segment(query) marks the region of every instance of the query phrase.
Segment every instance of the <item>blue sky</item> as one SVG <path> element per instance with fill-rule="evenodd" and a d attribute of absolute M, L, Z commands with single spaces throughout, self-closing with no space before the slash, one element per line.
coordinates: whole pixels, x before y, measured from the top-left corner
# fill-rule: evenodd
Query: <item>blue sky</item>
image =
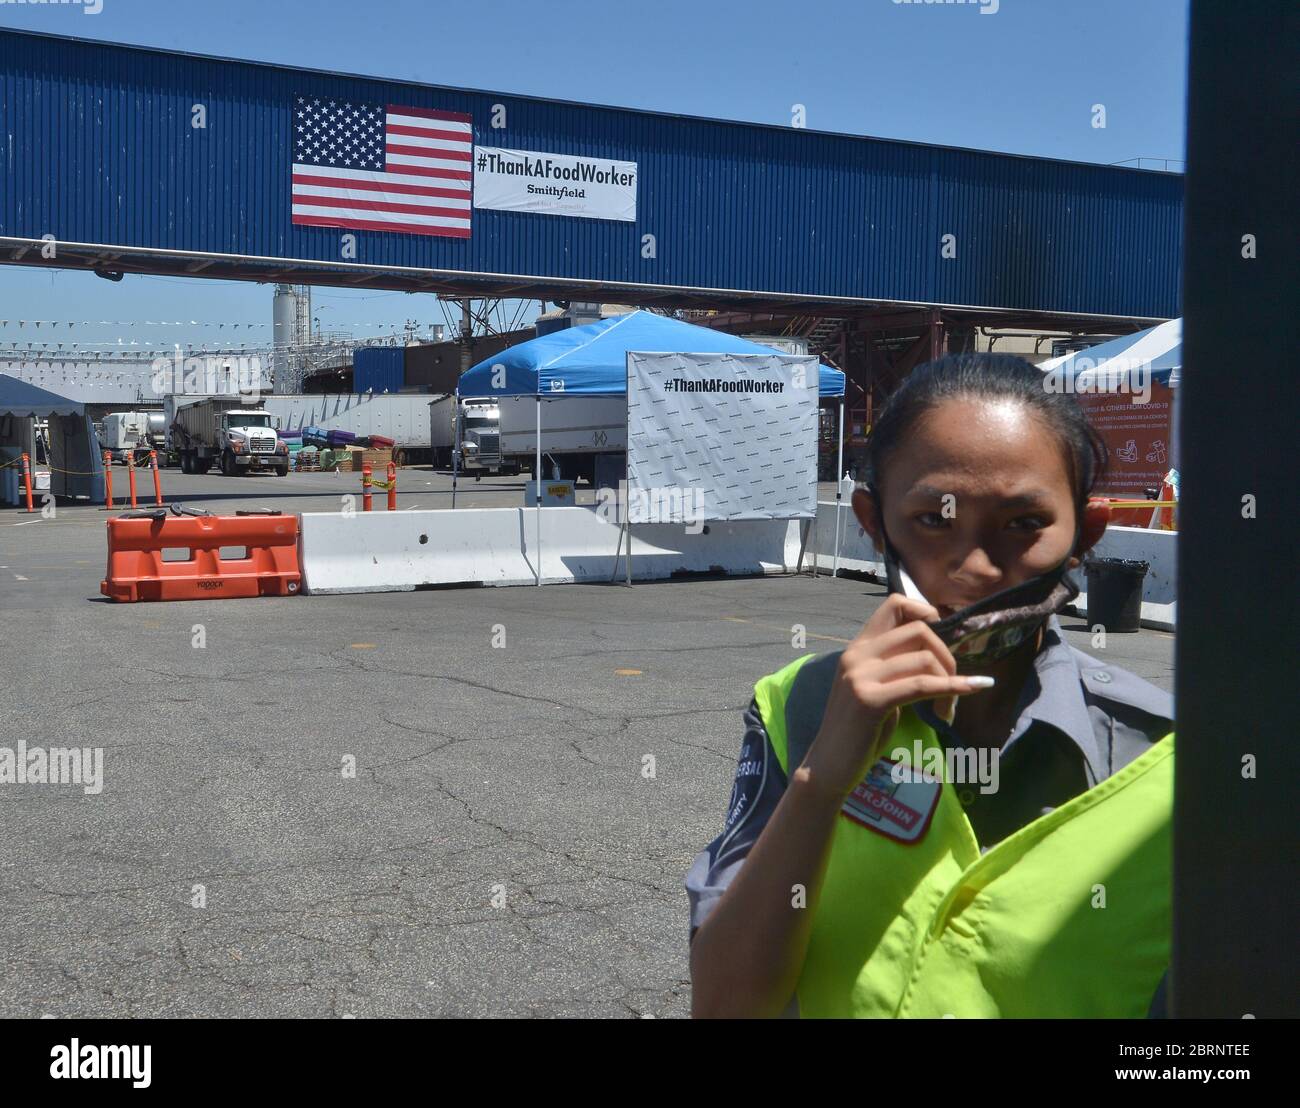
<path fill-rule="evenodd" d="M 398 0 L 279 2 L 272 0 L 99 0 L 103 10 L 91 16 L 74 4 L 27 5 L 0 2 L 0 26 L 440 84 L 757 122 L 790 124 L 793 105 L 803 104 L 811 128 L 1104 163 L 1143 157 L 1182 159 L 1184 149 L 1187 0 L 984 0 L 997 11 L 984 14 L 977 5 L 871 0 L 652 1 L 641 3 Z M 145 327 L 146 319 L 267 323 L 271 312 L 271 287 L 244 283 L 129 277 L 114 285 L 89 275 L 0 267 L 1 316 L 13 319 L 131 320 L 136 326 L 77 328 L 82 342 L 150 339 L 156 343 L 213 341 L 215 328 Z M 371 334 L 401 327 L 403 320 L 442 321 L 433 297 L 319 289 L 314 296 L 324 324 Z M 0 347 L 33 334 L 0 326 Z M 1092 127 L 1091 105 L 1106 105 L 1106 129 Z"/>

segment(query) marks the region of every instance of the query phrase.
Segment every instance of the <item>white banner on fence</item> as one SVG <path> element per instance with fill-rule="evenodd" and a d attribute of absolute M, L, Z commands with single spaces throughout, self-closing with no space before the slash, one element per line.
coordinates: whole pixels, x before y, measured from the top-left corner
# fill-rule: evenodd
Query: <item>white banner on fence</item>
<path fill-rule="evenodd" d="M 814 518 L 816 511 L 817 410 L 819 397 L 818 360 L 815 356 L 765 354 L 628 353 L 628 522 L 695 524 L 707 520 Z"/>
<path fill-rule="evenodd" d="M 637 163 L 605 159 L 477 146 L 474 153 L 474 207 L 482 208 L 613 220 L 636 221 Z"/>

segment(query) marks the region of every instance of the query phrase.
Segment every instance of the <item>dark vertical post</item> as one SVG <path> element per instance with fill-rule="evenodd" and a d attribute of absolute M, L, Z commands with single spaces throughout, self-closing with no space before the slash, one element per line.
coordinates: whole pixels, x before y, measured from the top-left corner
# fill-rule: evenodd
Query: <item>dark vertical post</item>
<path fill-rule="evenodd" d="M 1294 75 L 1298 8 L 1268 0 L 1193 0 L 1190 11 L 1188 138 L 1185 215 L 1184 300 L 1176 665 L 1177 733 L 1174 846 L 1174 911 L 1170 1014 L 1179 1017 L 1265 1018 L 1298 1015 L 1295 982 L 1295 793 L 1298 771 L 1294 685 L 1297 650 L 1295 584 L 1295 371 L 1290 367 L 1296 246 L 1293 206 L 1297 117 Z"/>

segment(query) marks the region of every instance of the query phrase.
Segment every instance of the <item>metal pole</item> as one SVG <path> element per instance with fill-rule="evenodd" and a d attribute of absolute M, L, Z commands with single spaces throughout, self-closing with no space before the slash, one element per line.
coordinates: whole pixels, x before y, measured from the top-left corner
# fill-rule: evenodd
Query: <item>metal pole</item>
<path fill-rule="evenodd" d="M 1182 274 L 1184 314 L 1176 585 L 1177 633 L 1173 643 L 1177 746 L 1173 804 L 1172 945 L 1168 1014 L 1175 1020 L 1229 1019 L 1242 1029 L 1300 1015 L 1295 979 L 1293 887 L 1295 828 L 1295 711 L 1290 696 L 1299 641 L 1295 615 L 1294 518 L 1275 446 L 1294 436 L 1294 377 L 1276 369 L 1276 354 L 1292 341 L 1283 306 L 1295 276 L 1286 211 L 1295 191 L 1283 166 L 1294 163 L 1294 138 L 1276 121 L 1274 93 L 1293 82 L 1294 24 L 1289 5 L 1190 3 L 1187 141 Z M 1215 373 L 1232 364 L 1233 388 L 1220 388 Z M 1259 243 L 1258 257 L 1243 258 L 1241 235 Z"/>
<path fill-rule="evenodd" d="M 843 448 L 845 401 L 843 396 L 840 401 L 836 475 L 836 522 L 832 577 L 837 576 L 841 533 L 841 521 L 843 470 Z"/>
<path fill-rule="evenodd" d="M 541 587 L 541 544 L 540 540 L 541 506 L 541 407 L 540 394 L 535 398 L 536 410 L 536 440 L 535 463 L 535 497 L 536 531 L 537 586 Z"/>
<path fill-rule="evenodd" d="M 462 312 L 460 335 L 461 352 L 460 367 L 460 377 L 464 375 L 472 366 L 472 319 L 469 299 L 462 299 L 460 303 Z M 453 447 L 453 470 L 452 509 L 456 507 L 456 495 L 458 479 L 458 465 L 461 446 L 461 410 L 459 384 L 455 391 L 455 429 Z"/>
<path fill-rule="evenodd" d="M 458 473 L 458 466 L 460 451 L 460 438 L 461 434 L 460 417 L 461 413 L 459 387 L 457 386 L 454 395 L 454 403 L 455 407 L 454 416 L 453 463 L 453 479 L 451 508 L 455 508 Z"/>

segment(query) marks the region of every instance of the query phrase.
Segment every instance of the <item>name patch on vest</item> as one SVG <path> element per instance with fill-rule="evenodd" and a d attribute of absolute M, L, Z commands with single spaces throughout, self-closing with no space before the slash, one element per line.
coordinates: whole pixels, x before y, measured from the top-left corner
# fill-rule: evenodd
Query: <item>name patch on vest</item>
<path fill-rule="evenodd" d="M 863 826 L 901 843 L 913 843 L 920 840 L 928 830 L 941 793 L 942 781 L 903 765 L 895 772 L 896 762 L 882 757 L 872 768 L 867 777 L 851 793 L 842 807 L 842 814 Z"/>

